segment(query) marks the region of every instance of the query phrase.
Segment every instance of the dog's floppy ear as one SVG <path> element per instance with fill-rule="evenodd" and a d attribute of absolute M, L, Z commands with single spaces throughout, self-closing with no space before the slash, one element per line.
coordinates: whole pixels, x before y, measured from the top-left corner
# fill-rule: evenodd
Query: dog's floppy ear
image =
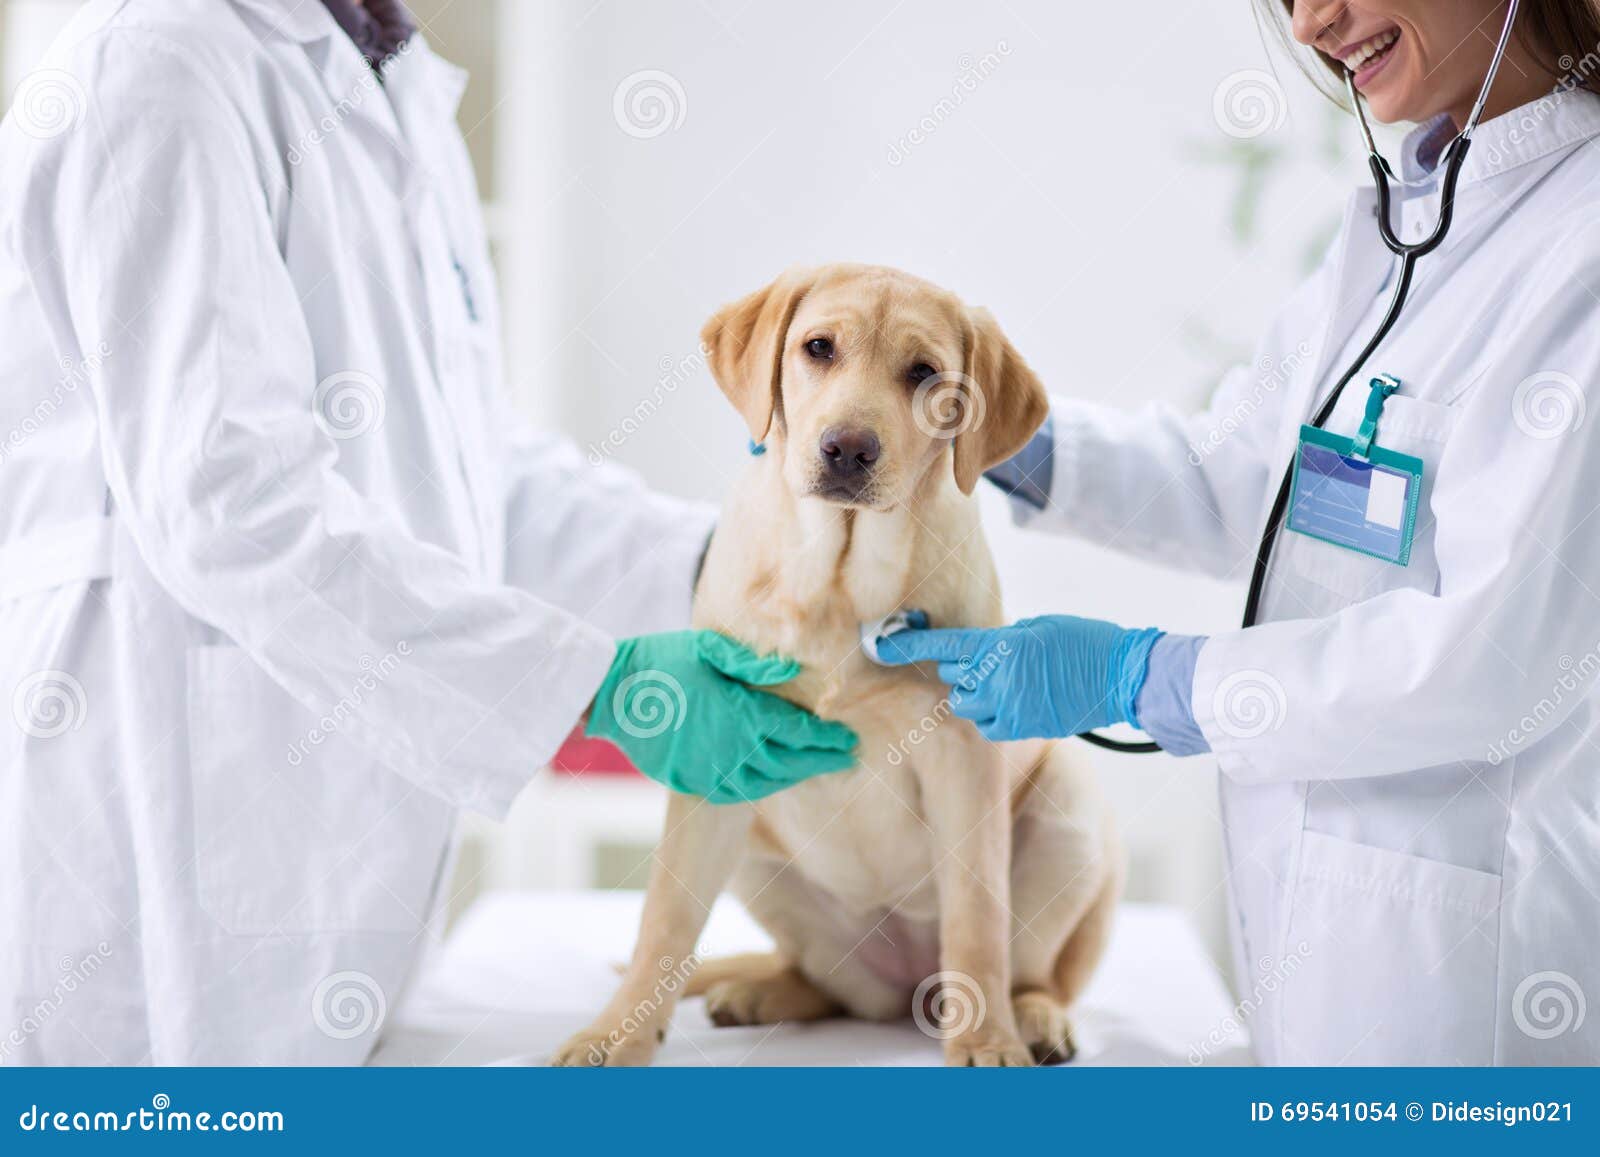
<path fill-rule="evenodd" d="M 987 309 L 970 309 L 965 327 L 966 356 L 964 388 L 978 396 L 964 415 L 953 443 L 955 478 L 963 494 L 971 494 L 983 472 L 1009 458 L 1026 444 L 1048 415 L 1048 396 L 1038 376 L 1029 368 Z"/>
<path fill-rule="evenodd" d="M 778 396 L 786 337 L 797 307 L 814 281 L 812 270 L 792 268 L 769 285 L 717 311 L 701 330 L 702 345 L 708 352 L 709 367 L 718 385 L 747 422 L 752 440 L 759 443 L 766 438 Z"/>

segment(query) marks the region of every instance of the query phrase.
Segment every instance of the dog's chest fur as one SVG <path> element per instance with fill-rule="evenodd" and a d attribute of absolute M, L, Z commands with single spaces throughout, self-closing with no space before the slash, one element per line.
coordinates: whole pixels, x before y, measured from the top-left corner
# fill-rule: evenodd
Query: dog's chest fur
<path fill-rule="evenodd" d="M 859 625 L 900 609 L 923 608 L 935 625 L 993 625 L 1001 620 L 995 578 L 973 501 L 951 487 L 916 509 L 877 513 L 791 498 L 774 471 L 756 464 L 725 508 L 696 596 L 695 625 L 723 631 L 764 652 L 779 652 L 801 661 L 803 673 L 774 691 L 823 715 L 849 724 L 860 736 L 855 770 L 818 777 L 760 803 L 760 832 L 793 858 L 805 875 L 848 906 L 862 910 L 896 904 L 908 916 L 933 913 L 932 857 L 916 771 L 943 729 L 966 727 L 943 708 L 945 686 L 916 668 L 878 668 L 859 650 Z"/>

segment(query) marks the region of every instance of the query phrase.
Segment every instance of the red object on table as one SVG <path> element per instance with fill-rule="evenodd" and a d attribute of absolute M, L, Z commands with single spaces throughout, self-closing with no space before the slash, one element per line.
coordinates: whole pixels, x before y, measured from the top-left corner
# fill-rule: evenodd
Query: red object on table
<path fill-rule="evenodd" d="M 603 739 L 586 737 L 580 727 L 574 729 L 552 759 L 551 766 L 555 772 L 566 774 L 638 775 L 637 771 L 618 747 Z"/>

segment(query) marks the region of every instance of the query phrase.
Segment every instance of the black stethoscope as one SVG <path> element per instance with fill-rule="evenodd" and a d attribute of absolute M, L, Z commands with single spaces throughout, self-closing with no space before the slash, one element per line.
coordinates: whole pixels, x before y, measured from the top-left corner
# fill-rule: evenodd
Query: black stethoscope
<path fill-rule="evenodd" d="M 1391 179 L 1399 180 L 1377 147 L 1354 84 L 1353 74 L 1346 70 L 1344 85 L 1361 130 L 1377 194 L 1377 226 L 1385 246 L 1400 259 L 1398 274 L 1387 310 L 1374 334 L 1339 379 L 1309 424 L 1321 428 L 1330 417 L 1343 392 L 1395 325 L 1406 302 L 1416 262 L 1442 244 L 1451 225 L 1457 180 L 1511 36 L 1520 0 L 1510 0 L 1505 22 L 1484 81 L 1464 126 L 1446 148 L 1438 220 L 1429 237 L 1408 245 L 1397 236 L 1390 219 Z M 1292 465 L 1284 473 L 1258 546 L 1241 626 L 1248 628 L 1256 624 L 1272 552 L 1289 500 L 1293 475 Z M 1077 736 L 1095 746 L 1126 753 L 1150 753 L 1162 750 L 1155 742 L 1123 742 L 1091 731 Z"/>

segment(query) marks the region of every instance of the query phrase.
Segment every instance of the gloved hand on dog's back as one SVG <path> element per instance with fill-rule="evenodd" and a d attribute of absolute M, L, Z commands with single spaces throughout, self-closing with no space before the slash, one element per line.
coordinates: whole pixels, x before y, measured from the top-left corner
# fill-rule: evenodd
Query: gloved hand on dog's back
<path fill-rule="evenodd" d="M 939 679 L 951 686 L 949 701 L 954 714 L 974 722 L 982 735 L 991 740 L 1064 737 L 1119 723 L 1138 723 L 1134 702 L 1144 681 L 1149 652 L 1162 632 L 1152 629 L 1128 630 L 1111 623 L 1062 614 L 1025 619 L 1006 627 L 990 629 L 906 629 L 876 639 L 878 660 L 891 665 L 936 662 Z"/>
<path fill-rule="evenodd" d="M 586 734 L 615 743 L 643 774 L 678 792 L 700 796 L 715 804 L 750 802 L 819 774 L 843 770 L 853 765 L 857 735 L 842 723 L 823 719 L 761 688 L 787 683 L 801 672 L 800 663 L 777 656 L 762 656 L 734 640 L 711 630 L 681 630 L 620 640 L 613 664 L 592 702 Z"/>

